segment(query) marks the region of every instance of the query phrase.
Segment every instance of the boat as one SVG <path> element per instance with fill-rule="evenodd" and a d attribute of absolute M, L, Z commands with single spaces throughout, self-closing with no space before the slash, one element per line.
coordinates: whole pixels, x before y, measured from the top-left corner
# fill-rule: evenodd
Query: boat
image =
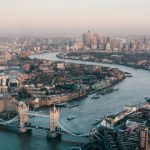
<path fill-rule="evenodd" d="M 124 74 L 125 77 L 132 77 L 134 76 L 130 73 L 126 72 Z"/>
<path fill-rule="evenodd" d="M 61 103 L 56 103 L 55 106 L 60 107 L 64 107 L 68 105 L 66 102 L 63 103 L 59 102 Z"/>
<path fill-rule="evenodd" d="M 101 95 L 99 94 L 101 93 L 96 93 L 97 96 Z"/>
<path fill-rule="evenodd" d="M 76 116 L 74 115 L 69 115 L 67 118 L 68 121 L 75 119 Z"/>
<path fill-rule="evenodd" d="M 116 88 L 115 90 L 114 88 L 114 91 L 118 91 L 119 89 L 120 88 Z"/>
<path fill-rule="evenodd" d="M 101 97 L 97 96 L 93 96 L 93 97 L 90 98 L 92 99 L 99 99 Z"/>
<path fill-rule="evenodd" d="M 76 104 L 72 105 L 67 106 L 70 108 L 79 106 L 79 104 Z"/>

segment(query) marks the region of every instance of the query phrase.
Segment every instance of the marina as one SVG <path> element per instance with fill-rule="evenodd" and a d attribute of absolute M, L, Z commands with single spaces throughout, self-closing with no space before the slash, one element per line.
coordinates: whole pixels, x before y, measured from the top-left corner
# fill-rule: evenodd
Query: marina
<path fill-rule="evenodd" d="M 105 95 L 110 94 L 114 92 L 119 90 L 119 88 L 115 88 L 115 89 L 112 87 L 108 88 L 107 88 L 99 92 L 100 95 Z"/>

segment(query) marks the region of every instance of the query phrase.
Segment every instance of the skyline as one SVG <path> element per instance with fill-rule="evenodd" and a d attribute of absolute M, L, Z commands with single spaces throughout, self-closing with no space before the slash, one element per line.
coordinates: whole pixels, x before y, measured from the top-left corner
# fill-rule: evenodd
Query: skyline
<path fill-rule="evenodd" d="M 46 1 L 38 0 L 29 0 L 31 1 L 17 0 L 10 1 L 8 0 L 2 0 L 0 3 L 0 16 L 1 20 L 0 29 L 0 35 L 40 35 L 61 36 L 78 35 L 87 30 L 91 30 L 94 32 L 100 32 L 105 34 L 140 35 L 150 35 L 149 27 L 150 23 L 147 16 L 150 16 L 150 9 L 149 11 L 150 1 L 148 0 L 132 0 L 134 1 L 126 0 L 97 0 L 93 1 L 87 0 L 75 0 L 77 1 L 69 0 L 44 0 Z"/>

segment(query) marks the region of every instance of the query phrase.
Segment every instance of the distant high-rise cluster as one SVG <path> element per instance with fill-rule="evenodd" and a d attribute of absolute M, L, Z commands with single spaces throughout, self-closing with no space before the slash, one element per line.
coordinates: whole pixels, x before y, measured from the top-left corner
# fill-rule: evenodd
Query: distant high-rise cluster
<path fill-rule="evenodd" d="M 115 38 L 108 36 L 101 36 L 97 33 L 92 34 L 89 30 L 85 33 L 83 33 L 82 37 L 83 47 L 81 47 L 85 50 L 97 50 L 114 51 L 150 51 L 150 40 L 146 39 L 145 37 L 142 39 L 123 38 Z"/>
<path fill-rule="evenodd" d="M 90 31 L 87 31 L 87 33 L 83 33 L 83 45 L 85 49 L 98 49 L 100 44 L 100 41 L 99 34 L 95 33 L 92 37 L 92 35 Z"/>
<path fill-rule="evenodd" d="M 5 51 L 5 57 L 6 55 L 9 60 L 10 55 L 6 52 L 10 51 L 14 50 L 14 49 L 18 51 L 29 51 L 39 53 L 45 51 L 80 51 L 84 50 L 89 51 L 99 51 L 120 52 L 142 52 L 140 51 L 149 52 L 150 50 L 150 39 L 145 37 L 141 38 L 138 37 L 134 38 L 129 37 L 125 38 L 114 37 L 97 33 L 92 33 L 92 32 L 88 30 L 87 32 L 80 35 L 81 36 L 73 37 L 58 37 L 52 38 L 48 37 L 42 38 L 34 37 L 26 37 L 11 39 L 4 40 L 2 37 L 0 47 L 0 51 Z"/>

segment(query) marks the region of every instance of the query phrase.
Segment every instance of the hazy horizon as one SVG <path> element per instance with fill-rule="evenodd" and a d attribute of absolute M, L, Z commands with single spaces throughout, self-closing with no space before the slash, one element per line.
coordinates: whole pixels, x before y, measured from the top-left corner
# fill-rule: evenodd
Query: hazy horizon
<path fill-rule="evenodd" d="M 120 35 L 150 35 L 150 29 L 149 31 L 150 21 L 147 16 L 150 16 L 150 10 L 149 8 L 150 4 L 150 0 L 92 0 L 44 0 L 15 0 L 11 1 L 7 0 L 0 0 L 0 16 L 1 20 L 0 25 L 0 36 L 9 35 L 35 35 L 64 36 L 79 35 L 87 30 L 91 30 L 93 32 L 98 32 L 103 34 Z"/>

